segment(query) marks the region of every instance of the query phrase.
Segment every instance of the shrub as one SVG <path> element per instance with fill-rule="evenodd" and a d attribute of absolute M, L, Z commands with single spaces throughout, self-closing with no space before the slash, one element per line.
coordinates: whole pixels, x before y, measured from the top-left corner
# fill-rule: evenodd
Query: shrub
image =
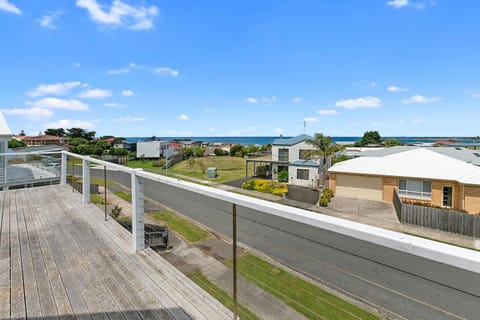
<path fill-rule="evenodd" d="M 329 202 L 329 201 L 326 197 L 322 196 L 321 198 L 320 196 L 319 205 L 323 207 L 327 207 Z"/>
<path fill-rule="evenodd" d="M 281 182 L 288 182 L 288 171 L 282 171 L 278 173 L 278 181 Z"/>
<path fill-rule="evenodd" d="M 325 188 L 323 191 L 321 196 L 319 200 L 319 205 L 325 207 L 327 207 L 332 197 L 334 197 L 334 194 L 332 190 L 328 188 Z"/>
<path fill-rule="evenodd" d="M 249 190 L 253 190 L 265 193 L 268 193 L 276 195 L 282 195 L 288 193 L 288 188 L 286 184 L 272 181 L 263 179 L 253 179 L 255 180 L 250 180 L 242 184 L 242 188 Z"/>
<path fill-rule="evenodd" d="M 229 155 L 229 152 L 220 148 L 215 148 L 214 150 L 214 154 L 217 156 L 222 156 Z"/>
<path fill-rule="evenodd" d="M 122 208 L 117 205 L 115 205 L 115 206 L 111 211 L 110 215 L 115 219 L 119 217 L 122 211 Z"/>

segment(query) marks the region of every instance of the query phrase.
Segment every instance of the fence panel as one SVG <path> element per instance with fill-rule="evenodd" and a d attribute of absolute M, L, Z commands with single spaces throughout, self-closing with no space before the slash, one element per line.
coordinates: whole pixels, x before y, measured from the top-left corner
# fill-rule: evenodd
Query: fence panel
<path fill-rule="evenodd" d="M 401 223 L 421 226 L 433 229 L 436 229 L 449 232 L 472 237 L 480 237 L 480 215 L 476 215 L 445 209 L 422 206 L 402 202 L 397 192 L 394 192 L 393 203 L 398 219 Z"/>

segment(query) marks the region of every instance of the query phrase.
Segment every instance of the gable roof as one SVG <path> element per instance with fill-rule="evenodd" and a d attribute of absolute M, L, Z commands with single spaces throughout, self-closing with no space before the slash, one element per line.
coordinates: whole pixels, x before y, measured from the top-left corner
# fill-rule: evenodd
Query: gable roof
<path fill-rule="evenodd" d="M 356 155 L 359 156 L 382 157 L 398 153 L 416 149 L 420 148 L 424 148 L 465 162 L 480 166 L 480 150 L 473 150 L 465 148 L 457 147 L 429 147 L 407 146 L 393 146 L 395 147 L 385 148 L 381 150 L 366 150 Z"/>
<path fill-rule="evenodd" d="M 424 179 L 456 181 L 462 183 L 480 185 L 480 168 L 476 166 L 430 150 L 425 148 L 419 148 L 381 157 L 362 157 L 338 163 L 333 166 L 329 169 L 330 172 L 359 174 Z"/>
<path fill-rule="evenodd" d="M 319 163 L 309 160 L 297 160 L 289 163 L 289 165 L 294 166 L 315 167 L 317 168 L 319 167 Z"/>
<path fill-rule="evenodd" d="M 295 137 L 287 138 L 279 138 L 275 139 L 272 143 L 272 145 L 276 145 L 291 146 L 299 143 L 307 139 L 313 139 L 312 137 L 306 134 L 302 134 L 300 135 Z"/>
<path fill-rule="evenodd" d="M 0 112 L 0 137 L 9 138 L 13 137 L 12 136 L 12 133 L 1 111 Z"/>

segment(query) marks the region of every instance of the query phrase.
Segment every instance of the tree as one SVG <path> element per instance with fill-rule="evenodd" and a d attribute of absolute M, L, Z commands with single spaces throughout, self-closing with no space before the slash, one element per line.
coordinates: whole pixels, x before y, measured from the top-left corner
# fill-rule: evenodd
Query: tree
<path fill-rule="evenodd" d="M 22 129 L 19 134 L 21 136 L 26 136 L 26 135 L 23 129 Z"/>
<path fill-rule="evenodd" d="M 337 152 L 343 148 L 341 146 L 332 143 L 332 138 L 329 136 L 325 136 L 321 133 L 315 133 L 314 138 L 305 140 L 306 144 L 311 144 L 316 149 L 306 151 L 305 154 L 313 158 L 317 157 L 321 157 L 322 159 L 321 163 L 319 164 L 320 168 L 319 169 L 322 173 L 322 186 L 324 186 L 326 181 L 327 161 L 327 157 L 335 158 Z"/>
<path fill-rule="evenodd" d="M 51 128 L 44 130 L 44 134 L 47 135 L 57 136 L 60 137 L 64 137 L 66 134 L 65 130 L 62 128 Z"/>
<path fill-rule="evenodd" d="M 399 141 L 395 139 L 388 139 L 384 141 L 384 145 L 387 147 L 399 146 L 403 144 Z"/>
<path fill-rule="evenodd" d="M 371 144 L 380 144 L 381 142 L 381 137 L 378 131 L 366 131 L 363 136 L 361 140 L 356 142 L 355 145 L 355 146 L 360 147 L 365 146 Z"/>
<path fill-rule="evenodd" d="M 243 157 L 244 153 L 245 153 L 244 146 L 240 144 L 235 144 L 237 145 L 233 145 L 230 149 L 230 156 L 241 157 Z"/>
<path fill-rule="evenodd" d="M 67 131 L 66 136 L 70 137 L 71 138 L 84 138 L 88 140 L 93 140 L 95 137 L 96 132 L 94 131 L 88 131 L 84 129 L 80 128 L 68 128 Z"/>
<path fill-rule="evenodd" d="M 11 140 L 9 141 L 8 142 L 8 148 L 13 149 L 23 147 L 27 146 L 26 145 L 23 141 L 15 140 Z"/>

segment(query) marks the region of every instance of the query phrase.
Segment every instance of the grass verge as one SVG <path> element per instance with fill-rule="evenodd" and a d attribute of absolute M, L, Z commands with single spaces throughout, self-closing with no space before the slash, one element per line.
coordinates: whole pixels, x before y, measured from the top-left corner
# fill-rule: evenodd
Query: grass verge
<path fill-rule="evenodd" d="M 259 258 L 252 255 L 238 257 L 238 270 L 241 275 L 255 284 L 262 289 L 276 297 L 305 316 L 310 319 L 378 319 L 376 316 L 327 292 L 312 284 L 269 263 Z M 226 263 L 231 267 L 232 261 Z"/>
<path fill-rule="evenodd" d="M 225 292 L 219 288 L 200 273 L 196 272 L 188 277 L 217 300 L 229 309 L 233 311 L 233 299 Z M 249 310 L 242 305 L 238 305 L 238 315 L 240 319 L 255 320 L 259 318 Z"/>
<path fill-rule="evenodd" d="M 129 193 L 119 190 L 113 192 L 115 195 L 121 198 L 126 201 L 131 203 L 132 199 L 132 195 Z"/>
<path fill-rule="evenodd" d="M 149 216 L 158 221 L 162 221 L 170 228 L 181 235 L 189 241 L 192 242 L 196 242 L 203 239 L 209 238 L 211 235 L 210 233 L 198 227 L 187 220 L 179 216 L 174 214 L 167 211 L 161 211 L 159 212 L 147 213 Z"/>
<path fill-rule="evenodd" d="M 92 177 L 90 178 L 91 182 L 100 185 L 98 186 L 103 186 L 105 185 L 105 180 L 100 178 Z M 108 180 L 106 182 L 107 183 L 107 187 L 111 187 L 119 185 L 118 184 L 112 181 Z"/>
<path fill-rule="evenodd" d="M 91 193 L 90 198 L 91 203 L 98 205 L 104 205 L 105 203 L 104 195 L 98 194 L 92 194 Z M 107 199 L 107 204 L 109 204 L 108 200 Z"/>

